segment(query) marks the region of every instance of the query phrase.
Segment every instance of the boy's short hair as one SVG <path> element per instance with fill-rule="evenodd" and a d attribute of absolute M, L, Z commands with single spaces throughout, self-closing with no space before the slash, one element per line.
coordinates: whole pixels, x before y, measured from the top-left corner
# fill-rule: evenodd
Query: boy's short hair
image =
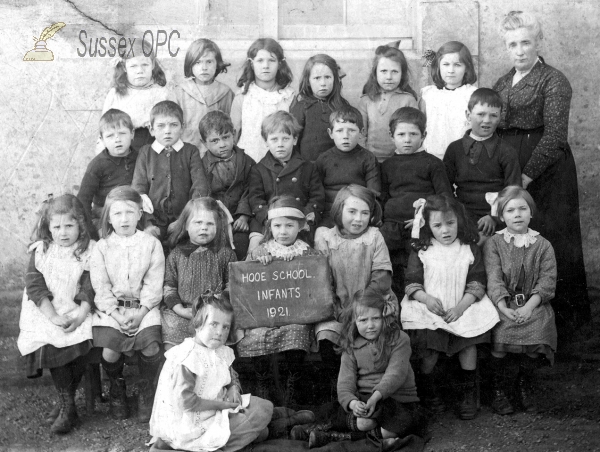
<path fill-rule="evenodd" d="M 213 132 L 219 135 L 223 135 L 227 133 L 233 134 L 235 129 L 230 116 L 224 112 L 219 110 L 209 112 L 203 117 L 199 123 L 199 130 L 202 140 L 205 141 L 210 133 Z"/>
<path fill-rule="evenodd" d="M 150 115 L 150 124 L 153 126 L 155 118 L 158 116 L 169 116 L 176 117 L 180 122 L 183 126 L 183 109 L 175 102 L 166 100 L 157 103 L 151 110 Z"/>
<path fill-rule="evenodd" d="M 488 88 L 479 88 L 473 92 L 468 103 L 468 110 L 472 111 L 473 107 L 478 104 L 485 105 L 495 108 L 503 108 L 503 101 L 499 93 L 492 89 Z"/>
<path fill-rule="evenodd" d="M 298 137 L 302 128 L 294 116 L 285 111 L 277 111 L 264 118 L 261 127 L 261 135 L 265 142 L 270 134 L 282 132 L 291 135 L 295 138 Z"/>
<path fill-rule="evenodd" d="M 424 135 L 426 128 L 426 118 L 425 114 L 418 109 L 413 107 L 403 107 L 396 110 L 391 117 L 389 123 L 390 133 L 393 135 L 395 131 L 398 124 L 403 123 L 413 124 L 418 127 L 422 135 Z"/>
<path fill-rule="evenodd" d="M 130 116 L 126 113 L 121 110 L 117 109 L 109 109 L 104 113 L 100 119 L 99 126 L 99 130 L 100 136 L 108 129 L 117 128 L 121 126 L 127 127 L 129 130 L 133 131 L 134 129 L 132 121 Z"/>
<path fill-rule="evenodd" d="M 332 112 L 329 117 L 329 122 L 330 128 L 334 129 L 333 128 L 336 122 L 347 122 L 352 123 L 357 125 L 360 130 L 362 123 L 362 116 L 360 112 L 353 106 L 348 105 L 340 108 Z"/>

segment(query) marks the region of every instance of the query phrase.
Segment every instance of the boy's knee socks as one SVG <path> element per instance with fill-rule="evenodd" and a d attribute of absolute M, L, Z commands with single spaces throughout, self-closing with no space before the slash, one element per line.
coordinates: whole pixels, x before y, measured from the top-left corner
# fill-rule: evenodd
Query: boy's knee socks
<path fill-rule="evenodd" d="M 140 352 L 138 358 L 138 366 L 140 375 L 143 379 L 147 379 L 151 385 L 154 385 L 154 381 L 157 374 L 160 368 L 162 361 L 163 354 L 160 351 L 154 355 L 147 356 Z"/>
<path fill-rule="evenodd" d="M 70 389 L 73 379 L 73 374 L 71 368 L 67 365 L 65 366 L 61 366 L 49 369 L 55 386 L 58 389 Z"/>

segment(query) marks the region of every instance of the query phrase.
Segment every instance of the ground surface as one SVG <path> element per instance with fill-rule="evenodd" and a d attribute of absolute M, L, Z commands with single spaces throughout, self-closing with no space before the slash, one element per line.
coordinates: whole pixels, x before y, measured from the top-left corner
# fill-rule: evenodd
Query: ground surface
<path fill-rule="evenodd" d="M 478 417 L 472 421 L 459 421 L 451 410 L 432 421 L 432 438 L 425 451 L 447 452 L 454 451 L 600 451 L 600 331 L 592 336 L 588 335 L 557 355 L 557 362 L 553 368 L 544 368 L 539 371 L 539 403 L 542 411 L 535 415 L 520 413 L 504 417 L 493 414 L 486 404 L 485 392 L 482 396 L 483 405 Z M 49 373 L 36 380 L 28 380 L 23 377 L 23 363 L 16 348 L 20 299 L 16 294 L 0 294 L 0 451 L 83 451 L 104 452 L 147 451 L 145 444 L 149 439 L 147 425 L 139 424 L 134 420 L 114 421 L 107 417 L 108 404 L 99 402 L 94 413 L 89 416 L 85 411 L 85 403 L 82 389 L 78 394 L 77 402 L 82 423 L 66 436 L 53 436 L 42 421 L 56 399 Z M 303 388 L 321 384 L 318 376 L 302 383 Z M 595 325 L 600 330 L 599 303 L 595 302 Z M 126 376 L 131 383 L 135 380 L 135 369 L 130 369 Z M 304 389 L 295 393 L 296 402 L 304 393 Z M 133 396 L 132 385 L 129 392 Z"/>

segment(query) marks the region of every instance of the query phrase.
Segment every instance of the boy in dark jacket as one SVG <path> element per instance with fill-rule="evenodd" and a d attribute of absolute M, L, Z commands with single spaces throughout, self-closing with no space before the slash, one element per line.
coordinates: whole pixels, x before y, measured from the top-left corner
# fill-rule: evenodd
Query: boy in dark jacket
<path fill-rule="evenodd" d="M 233 239 L 237 260 L 244 260 L 248 251 L 249 237 L 249 223 L 252 213 L 248 200 L 248 191 L 250 170 L 255 164 L 254 160 L 245 154 L 243 150 L 234 145 L 235 130 L 229 115 L 221 111 L 213 111 L 206 114 L 199 123 L 199 130 L 202 142 L 206 147 L 207 151 L 203 157 L 202 161 L 210 189 L 211 197 L 222 202 L 234 218 L 233 229 Z"/>
<path fill-rule="evenodd" d="M 311 228 L 311 237 L 314 233 L 314 226 L 318 221 L 323 209 L 325 195 L 322 183 L 314 165 L 302 159 L 298 153 L 293 151 L 301 129 L 297 121 L 290 113 L 283 111 L 278 111 L 264 118 L 261 129 L 261 135 L 266 142 L 269 153 L 257 164 L 250 170 L 249 202 L 254 216 L 250 225 L 250 251 L 259 244 L 263 236 L 263 230 L 267 217 L 268 203 L 273 196 L 288 195 L 292 196 L 304 206 L 304 213 Z"/>

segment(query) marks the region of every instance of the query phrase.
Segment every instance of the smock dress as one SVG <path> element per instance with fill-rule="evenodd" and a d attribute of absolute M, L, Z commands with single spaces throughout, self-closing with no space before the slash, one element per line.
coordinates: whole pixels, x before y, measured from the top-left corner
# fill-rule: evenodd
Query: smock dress
<path fill-rule="evenodd" d="M 355 238 L 346 238 L 336 226 L 326 231 L 315 245 L 317 250 L 327 254 L 329 263 L 332 273 L 336 298 L 334 305 L 334 316 L 336 320 L 321 322 L 314 327 L 317 341 L 328 340 L 339 346 L 343 324 L 339 322 L 341 313 L 351 305 L 353 297 L 357 292 L 370 286 L 382 293 L 387 302 L 393 307 L 394 315 L 398 313 L 398 299 L 391 289 L 391 277 L 392 267 L 388 250 L 383 237 L 377 227 L 368 227 L 363 234 Z"/>
<path fill-rule="evenodd" d="M 451 355 L 469 346 L 490 341 L 489 331 L 499 322 L 499 317 L 493 304 L 485 294 L 485 273 L 481 252 L 476 245 L 462 244 L 458 239 L 449 245 L 444 245 L 432 238 L 432 244 L 426 249 L 410 255 L 406 279 L 406 294 L 401 304 L 401 321 L 404 330 L 408 330 L 414 349 L 431 349 Z M 410 297 L 419 290 L 423 290 L 428 294 L 441 300 L 444 311 L 453 308 L 461 301 L 465 293 L 473 294 L 477 300 L 467 308 L 459 319 L 447 324 L 443 318 L 431 312 L 425 304 Z M 417 333 L 424 330 L 425 334 L 412 334 Z"/>
<path fill-rule="evenodd" d="M 235 438 L 240 448 L 252 442 L 267 425 L 270 421 L 273 407 L 271 403 L 253 396 L 243 414 L 231 409 L 197 411 L 193 409 L 198 399 L 215 400 L 225 400 L 228 385 L 232 383 L 230 367 L 234 360 L 234 351 L 227 346 L 211 349 L 197 343 L 191 338 L 186 338 L 183 343 L 165 352 L 166 360 L 159 379 L 149 426 L 153 442 L 160 438 L 176 450 L 197 451 L 230 450 L 225 446 Z M 237 413 L 230 418 L 230 413 Z"/>
<path fill-rule="evenodd" d="M 68 333 L 50 321 L 42 312 L 25 289 L 23 295 L 22 306 L 19 323 L 20 332 L 17 341 L 17 347 L 22 355 L 28 355 L 28 376 L 33 377 L 41 375 L 40 369 L 59 367 L 71 362 L 77 357 L 86 355 L 92 348 L 92 314 L 90 313 L 77 329 Z M 73 318 L 78 315 L 80 305 L 75 299 L 82 289 L 82 275 L 89 270 L 90 255 L 96 243 L 92 241 L 84 252 L 78 258 L 73 254 L 80 243 L 76 243 L 69 247 L 63 247 L 51 242 L 45 252 L 43 242 L 39 241 L 32 244 L 29 249 L 34 255 L 35 269 L 43 276 L 48 292 L 44 295 L 49 297 L 57 314 Z M 94 300 L 86 300 L 93 305 Z"/>
<path fill-rule="evenodd" d="M 227 247 L 216 249 L 193 244 L 189 241 L 178 245 L 169 255 L 167 259 L 164 283 L 164 306 L 161 310 L 162 338 L 164 343 L 175 345 L 180 344 L 185 338 L 194 336 L 194 330 L 190 326 L 190 320 L 184 318 L 172 311 L 175 305 L 180 304 L 185 308 L 192 307 L 194 315 L 199 306 L 195 304 L 203 293 L 208 290 L 219 293 L 225 289 L 229 280 L 229 263 L 237 261 L 234 251 Z"/>
<path fill-rule="evenodd" d="M 556 287 L 557 267 L 554 251 L 549 241 L 545 239 L 536 231 L 529 229 L 527 233 L 515 235 L 503 229 L 490 238 L 484 245 L 484 258 L 488 282 L 488 295 L 496 306 L 501 300 L 505 300 L 508 307 L 514 309 L 518 307 L 515 302 L 514 295 L 519 292 L 525 296 L 525 302 L 534 294 L 541 296 L 541 302 L 532 312 L 531 318 L 520 325 L 509 319 L 500 312 L 500 323 L 493 329 L 492 336 L 493 349 L 498 352 L 521 353 L 543 353 L 552 364 L 557 346 L 557 334 L 554 311 L 550 303 L 554 296 Z"/>

